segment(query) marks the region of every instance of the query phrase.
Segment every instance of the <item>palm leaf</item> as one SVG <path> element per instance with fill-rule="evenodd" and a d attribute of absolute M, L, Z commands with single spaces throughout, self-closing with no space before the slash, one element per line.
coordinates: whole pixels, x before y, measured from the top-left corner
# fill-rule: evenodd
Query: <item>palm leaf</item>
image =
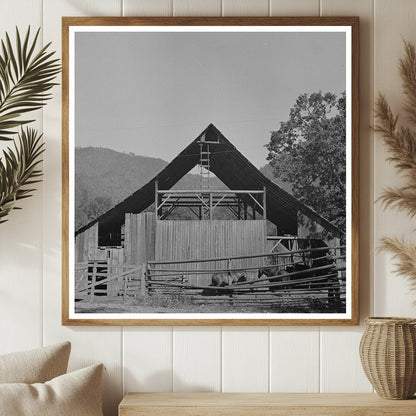
<path fill-rule="evenodd" d="M 44 145 L 42 141 L 42 135 L 39 135 L 35 129 L 27 128 L 18 133 L 18 146 L 15 142 L 14 148 L 6 148 L 3 152 L 3 160 L 0 159 L 0 223 L 5 222 L 5 217 L 10 213 L 12 209 L 19 209 L 16 205 L 16 201 L 29 197 L 35 189 L 32 185 L 40 182 L 41 171 L 38 167 L 42 160 L 41 157 L 44 150 Z"/>
<path fill-rule="evenodd" d="M 31 41 L 29 27 L 22 43 L 19 31 L 16 27 L 16 40 L 14 48 L 7 32 L 5 36 L 5 40 L 0 42 L 0 141 L 11 140 L 10 136 L 17 133 L 13 129 L 33 121 L 24 118 L 17 120 L 22 114 L 42 108 L 51 97 L 48 91 L 55 85 L 54 80 L 61 69 L 57 59 L 52 59 L 54 52 L 48 52 L 50 43 L 45 46 L 35 53 L 35 49 L 40 29 L 36 33 Z"/>

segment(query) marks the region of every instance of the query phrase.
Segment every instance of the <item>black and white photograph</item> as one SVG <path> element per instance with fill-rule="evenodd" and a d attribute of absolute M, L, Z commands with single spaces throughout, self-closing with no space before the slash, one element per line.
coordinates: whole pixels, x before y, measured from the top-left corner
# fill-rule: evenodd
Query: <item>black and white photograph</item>
<path fill-rule="evenodd" d="M 69 205 L 68 315 L 70 319 L 196 319 L 200 320 L 221 319 L 321 319 L 350 319 L 352 315 L 351 225 L 352 221 L 352 26 L 211 26 L 69 26 L 69 103 L 68 121 Z"/>

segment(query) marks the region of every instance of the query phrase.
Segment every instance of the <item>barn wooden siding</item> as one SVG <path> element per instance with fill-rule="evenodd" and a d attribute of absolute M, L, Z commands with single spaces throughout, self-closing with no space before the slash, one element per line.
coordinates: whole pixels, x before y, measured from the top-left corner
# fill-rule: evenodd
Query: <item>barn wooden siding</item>
<path fill-rule="evenodd" d="M 262 220 L 239 221 L 225 220 L 198 221 L 156 220 L 156 260 L 192 260 L 231 256 L 248 255 L 265 252 L 266 238 L 266 222 Z M 162 267 L 172 270 L 219 269 L 228 269 L 227 260 L 218 262 L 213 262 L 170 265 Z M 259 267 L 263 262 L 263 258 L 232 260 L 231 268 Z M 192 283 L 203 284 L 210 284 L 211 275 L 190 276 Z M 252 271 L 249 276 L 253 278 L 256 272 Z"/>
<path fill-rule="evenodd" d="M 155 259 L 155 214 L 152 212 L 145 212 L 147 213 L 135 214 L 127 213 L 125 217 L 124 263 L 130 265 L 139 265 Z"/>
<path fill-rule="evenodd" d="M 89 256 L 96 251 L 98 247 L 98 222 L 75 237 L 75 263 L 80 263 L 85 262 L 92 258 Z"/>

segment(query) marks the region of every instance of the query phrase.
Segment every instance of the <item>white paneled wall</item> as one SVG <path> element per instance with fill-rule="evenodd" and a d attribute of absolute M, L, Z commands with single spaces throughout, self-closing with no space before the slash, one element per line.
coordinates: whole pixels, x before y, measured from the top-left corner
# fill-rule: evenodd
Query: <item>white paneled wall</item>
<path fill-rule="evenodd" d="M 320 391 L 320 361 L 319 357 L 320 345 L 320 332 L 318 327 L 274 327 L 270 329 L 270 345 L 273 347 L 270 350 L 269 374 L 270 372 L 270 392 L 308 392 L 312 393 Z"/>
<path fill-rule="evenodd" d="M 98 361 L 104 362 L 107 370 L 104 390 L 106 416 L 116 415 L 117 404 L 125 391 L 157 391 L 332 392 L 366 392 L 372 390 L 361 369 L 358 354 L 358 345 L 364 326 L 348 328 L 338 327 L 172 327 L 105 328 L 101 327 L 72 328 L 60 326 L 61 201 L 60 196 L 61 109 L 60 90 L 55 88 L 55 97 L 39 115 L 38 127 L 44 131 L 46 146 L 44 165 L 44 181 L 34 197 L 21 203 L 23 210 L 14 212 L 9 221 L 0 227 L 0 353 L 35 347 L 66 339 L 72 341 L 71 370 Z M 44 41 L 52 41 L 54 49 L 60 54 L 61 48 L 60 28 L 62 16 L 137 15 L 181 16 L 186 15 L 306 16 L 357 15 L 361 18 L 361 95 L 360 181 L 361 245 L 360 256 L 361 278 L 361 316 L 398 314 L 411 315 L 415 313 L 406 283 L 393 275 L 390 257 L 383 253 L 374 255 L 374 241 L 382 235 L 407 234 L 416 227 L 404 216 L 391 211 L 385 212 L 372 202 L 384 186 L 399 183 L 393 168 L 385 163 L 386 153 L 379 139 L 372 137 L 374 95 L 380 90 L 386 93 L 395 110 L 399 110 L 403 97 L 397 72 L 397 63 L 402 51 L 402 37 L 415 42 L 416 1 L 412 0 L 0 0 L 0 33 L 28 26 L 41 27 Z"/>
<path fill-rule="evenodd" d="M 222 390 L 226 392 L 269 392 L 269 359 L 270 351 L 269 334 L 270 330 L 266 327 L 224 327 L 222 331 Z"/>
<path fill-rule="evenodd" d="M 24 210 L 13 212 L 13 220 L 0 225 L 0 352 L 7 352 L 33 345 L 37 346 L 42 343 L 42 293 L 43 237 L 43 188 L 41 184 L 36 195 L 19 203 Z M 15 0 L 5 0 L 0 2 L 0 24 L 1 32 L 8 31 L 14 34 L 16 25 L 24 32 L 30 24 L 34 29 L 42 25 L 42 0 L 25 1 L 21 11 L 15 10 Z M 37 128 L 42 129 L 42 113 L 40 110 L 37 114 Z M 4 148 L 6 143 L 0 141 L 0 149 Z M 13 336 L 3 336 L 6 334 L 13 334 Z"/>

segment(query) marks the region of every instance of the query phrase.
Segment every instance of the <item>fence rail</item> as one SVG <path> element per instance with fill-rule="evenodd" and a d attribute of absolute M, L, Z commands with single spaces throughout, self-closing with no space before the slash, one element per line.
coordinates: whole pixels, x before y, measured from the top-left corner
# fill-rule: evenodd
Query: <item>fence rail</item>
<path fill-rule="evenodd" d="M 217 258 L 205 259 L 199 259 L 167 261 L 149 261 L 148 264 L 151 265 L 160 265 L 164 264 L 168 265 L 179 264 L 199 263 L 235 260 L 261 258 L 277 257 L 310 252 L 325 251 L 337 250 L 341 250 L 346 248 L 346 246 L 330 247 L 326 246 L 321 248 L 312 248 L 308 249 L 276 253 L 267 253 L 250 255 L 238 256 L 230 256 Z"/>
<path fill-rule="evenodd" d="M 336 302 L 345 305 L 346 291 L 346 275 L 344 246 L 312 248 L 281 253 L 265 253 L 246 256 L 237 256 L 203 259 L 164 261 L 150 261 L 146 264 L 106 266 L 102 259 L 76 264 L 75 269 L 78 276 L 75 287 L 77 301 L 95 302 L 100 297 L 116 296 L 122 301 L 131 295 L 139 299 L 155 296 L 184 296 L 197 303 L 220 303 L 256 305 L 263 306 L 267 304 L 273 305 L 285 302 L 292 305 L 314 299 L 318 299 L 329 303 Z M 208 280 L 206 284 L 198 283 L 198 276 L 207 275 L 207 280 L 214 274 L 222 274 L 230 276 L 237 280 L 236 274 L 249 274 L 259 269 L 271 270 L 273 274 L 266 277 L 254 278 L 222 286 L 215 286 Z M 269 259 L 264 266 L 232 267 L 233 260 L 259 258 Z M 270 264 L 270 260 L 294 254 L 302 254 L 302 259 L 280 264 Z M 222 266 L 217 268 L 204 269 L 199 266 L 209 262 Z M 176 269 L 175 266 L 180 265 L 195 264 L 195 269 Z M 304 270 L 293 270 L 296 266 L 307 263 L 311 265 Z M 312 256 L 325 251 L 325 255 Z M 292 272 L 287 270 L 292 266 Z M 228 262 L 225 268 L 224 261 Z"/>

